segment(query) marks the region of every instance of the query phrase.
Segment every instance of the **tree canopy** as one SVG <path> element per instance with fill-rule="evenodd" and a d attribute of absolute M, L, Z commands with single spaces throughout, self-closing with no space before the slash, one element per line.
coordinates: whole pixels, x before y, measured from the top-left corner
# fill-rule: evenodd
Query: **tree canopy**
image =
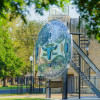
<path fill-rule="evenodd" d="M 23 63 L 20 58 L 17 57 L 14 51 L 12 40 L 8 33 L 8 29 L 4 26 L 7 26 L 5 25 L 6 21 L 5 20 L 1 20 L 3 21 L 0 21 L 0 51 L 1 49 L 0 54 L 0 78 L 3 78 L 4 79 L 9 76 L 14 77 L 18 75 L 22 75 L 21 74 L 20 68 L 21 69 L 23 65 Z"/>
<path fill-rule="evenodd" d="M 2 0 L 0 4 L 0 16 L 6 18 L 10 19 L 15 18 L 19 15 L 21 15 L 21 18 L 25 21 L 26 12 L 28 12 L 27 7 L 33 5 L 31 4 L 35 4 L 35 11 L 40 14 L 42 15 L 44 10 L 49 10 L 49 7 L 54 4 L 55 5 L 56 5 L 62 8 L 65 7 L 63 6 L 67 4 L 72 0 Z M 73 2 L 76 6 L 77 4 L 78 12 L 79 12 L 82 19 L 86 19 L 85 20 L 87 24 L 86 26 L 87 30 L 87 33 L 89 36 L 94 35 L 95 38 L 99 41 L 100 41 L 100 0 L 73 0 Z"/>
<path fill-rule="evenodd" d="M 86 25 L 87 33 L 89 36 L 90 38 L 91 35 L 95 35 L 94 36 L 100 43 L 100 0 L 73 0 L 74 2 L 73 3 L 77 6 L 78 10 L 78 12 L 79 12 L 82 19 L 86 19 L 85 20 L 87 24 Z"/>
<path fill-rule="evenodd" d="M 19 15 L 21 15 L 21 17 L 25 22 L 26 20 L 25 21 L 26 12 L 28 12 L 27 7 L 33 5 L 31 4 L 35 4 L 35 11 L 40 14 L 43 15 L 43 12 L 44 10 L 48 10 L 51 4 L 52 6 L 54 4 L 58 6 L 63 7 L 66 2 L 67 2 L 68 4 L 69 0 L 63 0 L 65 1 L 61 0 L 2 0 L 0 4 L 0 16 L 6 18 L 10 19 L 11 20 L 13 18 L 15 18 Z"/>
<path fill-rule="evenodd" d="M 9 25 L 11 29 L 11 31 L 9 31 L 9 33 L 13 40 L 14 48 L 16 55 L 21 58 L 25 65 L 24 66 L 22 70 L 22 72 L 24 75 L 31 71 L 30 60 L 29 61 L 30 56 L 33 56 L 33 52 L 34 44 L 35 44 L 34 42 L 36 41 L 38 34 L 40 31 L 43 25 L 43 22 L 38 22 L 34 20 L 34 21 L 27 22 L 27 24 L 26 24 L 23 22 L 21 23 L 17 26 L 13 25 L 14 23 L 18 24 L 19 22 L 16 18 L 16 21 L 10 23 Z M 34 37 L 36 38 L 33 38 Z"/>

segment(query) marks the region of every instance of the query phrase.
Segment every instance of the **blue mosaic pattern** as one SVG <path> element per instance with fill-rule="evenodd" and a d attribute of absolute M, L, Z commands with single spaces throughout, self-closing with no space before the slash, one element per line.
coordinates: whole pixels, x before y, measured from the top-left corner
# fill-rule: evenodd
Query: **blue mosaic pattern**
<path fill-rule="evenodd" d="M 41 74 L 48 78 L 48 79 L 52 79 L 61 77 L 65 70 L 66 68 L 67 70 L 67 65 L 68 65 L 71 59 L 71 35 L 67 33 L 67 28 L 64 24 L 59 21 L 55 20 L 53 20 L 44 25 L 38 36 L 36 52 L 36 56 L 38 65 L 38 69 L 40 73 Z"/>
<path fill-rule="evenodd" d="M 50 21 L 49 23 L 45 24 L 41 31 L 40 32 L 38 38 L 40 45 L 42 46 L 47 43 L 51 41 L 58 43 L 62 42 L 66 36 L 67 29 L 64 24 L 58 21 L 54 20 Z"/>

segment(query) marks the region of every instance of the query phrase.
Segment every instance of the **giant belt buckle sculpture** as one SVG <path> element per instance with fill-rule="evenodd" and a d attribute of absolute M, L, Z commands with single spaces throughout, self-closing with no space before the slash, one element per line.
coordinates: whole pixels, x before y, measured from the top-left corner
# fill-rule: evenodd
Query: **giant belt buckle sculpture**
<path fill-rule="evenodd" d="M 36 61 L 38 65 L 38 71 L 47 78 L 50 79 L 58 78 L 62 76 L 62 74 L 66 71 L 67 67 L 70 62 L 72 53 L 72 43 L 71 34 L 68 34 L 68 30 L 66 26 L 61 22 L 56 20 L 51 20 L 51 21 L 45 24 L 40 32 L 38 36 L 38 39 L 36 43 Z"/>

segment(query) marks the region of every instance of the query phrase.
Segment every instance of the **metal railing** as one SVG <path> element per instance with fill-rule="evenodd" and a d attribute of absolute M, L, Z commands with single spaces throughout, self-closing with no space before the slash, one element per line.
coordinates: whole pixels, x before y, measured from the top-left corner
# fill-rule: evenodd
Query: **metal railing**
<path fill-rule="evenodd" d="M 89 86 L 94 93 L 99 97 L 100 97 L 100 90 L 99 86 L 100 88 L 99 84 L 95 84 L 98 83 L 100 81 L 99 76 L 100 78 L 100 71 L 95 65 L 87 56 L 82 50 L 75 42 L 74 40 L 73 42 L 74 50 L 74 54 L 73 59 L 71 63 L 71 65 L 79 75 L 79 72 L 82 79 L 81 80 L 82 87 L 81 85 L 82 88 L 87 85 L 88 86 Z M 96 77 L 95 82 L 94 82 L 92 77 L 93 77 L 93 75 Z M 91 73 L 92 75 L 91 77 L 90 75 Z M 81 57 L 79 58 L 79 55 Z M 78 60 L 80 59 L 81 59 L 82 60 Z M 79 69 L 80 67 L 80 71 Z M 84 79 L 84 83 L 83 81 Z"/>

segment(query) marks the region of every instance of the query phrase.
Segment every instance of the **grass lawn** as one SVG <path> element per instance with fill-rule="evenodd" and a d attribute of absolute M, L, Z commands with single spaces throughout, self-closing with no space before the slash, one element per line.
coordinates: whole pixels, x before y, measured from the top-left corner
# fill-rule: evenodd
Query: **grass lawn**
<path fill-rule="evenodd" d="M 11 85 L 7 87 L 4 87 L 0 86 L 0 90 L 9 89 L 17 89 L 17 85 Z M 34 85 L 35 88 L 39 88 L 39 87 L 38 85 Z M 26 86 L 25 85 L 21 87 L 24 89 L 26 88 Z M 46 87 L 44 86 L 46 85 L 41 85 L 43 86 L 40 86 L 42 88 Z M 31 88 L 30 87 L 28 84 L 27 88 Z"/>
<path fill-rule="evenodd" d="M 30 94 L 28 93 L 25 93 L 21 94 L 0 94 L 0 97 L 3 96 L 19 96 L 17 95 L 21 96 L 20 95 Z M 1 100 L 2 99 L 0 99 L 0 100 Z"/>
<path fill-rule="evenodd" d="M 4 87 L 0 86 L 0 90 L 7 89 L 17 89 L 17 85 L 11 85 L 13 86 Z M 26 87 L 26 86 L 24 86 L 23 85 L 23 89 L 26 88 Z M 27 88 L 30 88 L 30 86 L 27 86 L 28 87 Z"/>
<path fill-rule="evenodd" d="M 41 99 L 37 98 L 39 99 L 35 98 L 37 99 L 33 98 L 35 99 L 29 98 L 16 98 L 18 99 L 14 98 L 0 98 L 0 100 L 47 100 L 45 99 Z"/>

